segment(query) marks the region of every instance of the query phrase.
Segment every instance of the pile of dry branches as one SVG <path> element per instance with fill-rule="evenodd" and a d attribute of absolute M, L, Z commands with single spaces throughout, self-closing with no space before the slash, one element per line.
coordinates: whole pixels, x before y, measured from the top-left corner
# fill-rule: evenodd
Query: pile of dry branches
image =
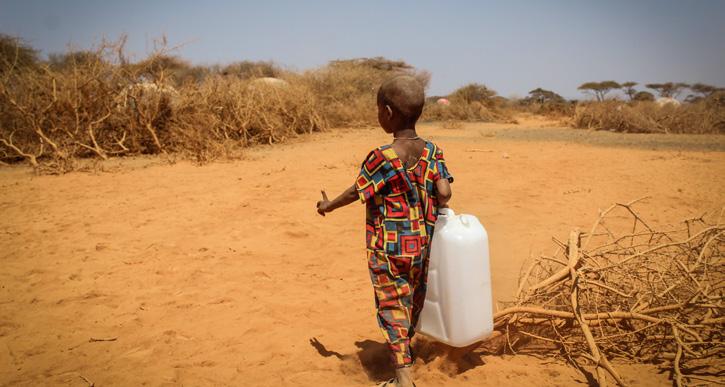
<path fill-rule="evenodd" d="M 506 334 L 505 350 L 514 352 L 530 345 L 543 345 L 557 348 L 562 356 L 578 368 L 577 359 L 586 358 L 594 364 L 596 381 L 604 387 L 608 375 L 620 385 L 625 384 L 609 360 L 616 357 L 636 362 L 669 362 L 675 384 L 679 386 L 689 382 L 717 382 L 712 376 L 722 378 L 725 348 L 722 341 L 725 322 L 723 299 L 725 287 L 725 226 L 719 220 L 716 225 L 707 224 L 702 217 L 688 220 L 677 230 L 655 231 L 633 208 L 635 202 L 616 204 L 604 211 L 588 233 L 572 231 L 567 242 L 556 241 L 558 251 L 551 256 L 541 256 L 532 263 L 522 276 L 515 303 L 495 314 L 495 327 Z"/>

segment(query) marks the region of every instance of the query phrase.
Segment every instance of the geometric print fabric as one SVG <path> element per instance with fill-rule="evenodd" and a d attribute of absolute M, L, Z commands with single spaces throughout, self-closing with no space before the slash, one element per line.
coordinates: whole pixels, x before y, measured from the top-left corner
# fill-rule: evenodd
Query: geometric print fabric
<path fill-rule="evenodd" d="M 407 170 L 390 145 L 384 145 L 370 152 L 363 163 L 355 185 L 361 200 L 366 204 L 366 235 L 368 266 L 375 293 L 378 323 L 391 351 L 392 360 L 396 367 L 404 367 L 412 364 L 410 341 L 425 299 L 429 244 L 433 233 L 438 211 L 434 185 L 438 179 L 444 178 L 452 182 L 453 178 L 447 170 L 442 151 L 431 142 L 427 141 L 418 163 Z"/>

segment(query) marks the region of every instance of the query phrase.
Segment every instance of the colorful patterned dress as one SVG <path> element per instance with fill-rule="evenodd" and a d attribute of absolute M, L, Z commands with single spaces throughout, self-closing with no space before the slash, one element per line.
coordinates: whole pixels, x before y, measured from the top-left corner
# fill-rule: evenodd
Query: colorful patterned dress
<path fill-rule="evenodd" d="M 446 167 L 442 150 L 430 141 L 426 143 L 420 158 L 414 167 L 406 169 L 403 163 L 390 145 L 384 145 L 370 152 L 363 164 L 356 182 L 356 188 L 362 201 L 366 204 L 366 234 L 368 263 L 375 294 L 378 323 L 391 349 L 393 361 L 398 368 L 412 365 L 410 343 L 425 298 L 429 247 L 438 212 L 435 184 L 440 178 L 453 180 Z"/>

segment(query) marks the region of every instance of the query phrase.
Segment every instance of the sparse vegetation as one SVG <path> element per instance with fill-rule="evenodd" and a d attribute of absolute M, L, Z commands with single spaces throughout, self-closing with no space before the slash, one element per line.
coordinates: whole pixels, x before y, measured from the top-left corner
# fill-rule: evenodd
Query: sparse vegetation
<path fill-rule="evenodd" d="M 456 90 L 448 96 L 446 98 L 450 101 L 450 105 L 439 104 L 436 102 L 438 98 L 428 100 L 421 119 L 429 121 L 445 121 L 449 122 L 464 121 L 480 121 L 484 122 L 505 121 L 509 121 L 513 120 L 513 115 L 511 110 L 507 108 L 507 101 L 502 97 L 498 96 L 495 91 L 482 84 L 473 83 L 464 86 Z M 447 124 L 450 128 L 458 125 Z"/>
<path fill-rule="evenodd" d="M 378 57 L 376 58 L 363 58 L 333 61 L 319 69 L 309 71 L 293 77 L 309 87 L 318 99 L 321 112 L 333 126 L 360 126 L 375 125 L 377 121 L 376 95 L 378 86 L 386 79 L 394 75 L 403 74 L 415 76 L 423 86 L 427 88 L 430 78 L 430 74 L 426 72 L 417 70 L 407 63 L 400 61 L 394 61 Z"/>
<path fill-rule="evenodd" d="M 532 113 L 557 118 L 571 116 L 574 111 L 575 103 L 570 102 L 558 94 L 552 91 L 540 88 L 529 91 L 529 96 L 519 101 L 518 109 Z"/>
<path fill-rule="evenodd" d="M 609 101 L 581 104 L 577 106 L 573 119 L 573 126 L 577 128 L 599 129 L 623 132 L 680 133 L 725 133 L 725 108 L 714 99 L 709 99 L 695 103 L 678 106 L 672 105 L 659 106 L 655 103 L 650 101 L 638 101 L 628 104 L 617 101 Z"/>
<path fill-rule="evenodd" d="M 327 122 L 319 111 L 317 99 L 305 83 L 292 79 L 282 88 L 265 85 L 249 86 L 249 79 L 212 74 L 199 83 L 182 82 L 176 77 L 191 66 L 159 52 L 136 64 L 124 63 L 120 44 L 103 44 L 97 50 L 55 58 L 53 65 L 47 64 L 34 68 L 20 68 L 5 58 L 0 65 L 5 75 L 0 80 L 0 158 L 7 161 L 25 160 L 35 167 L 48 168 L 53 171 L 73 170 L 75 158 L 120 156 L 137 154 L 184 153 L 201 162 L 229 154 L 235 149 L 255 143 L 273 143 L 298 134 L 327 128 Z"/>
<path fill-rule="evenodd" d="M 426 88 L 430 80 L 430 73 L 416 69 L 407 63 L 379 57 L 336 60 L 320 68 L 300 73 L 285 70 L 272 62 L 239 61 L 225 66 L 198 66 L 172 55 L 163 48 L 132 64 L 124 55 L 125 39 L 93 49 L 50 55 L 47 61 L 39 59 L 37 51 L 22 41 L 6 35 L 0 35 L 0 162 L 26 161 L 35 167 L 58 171 L 72 170 L 78 158 L 167 153 L 184 154 L 200 162 L 235 154 L 237 150 L 256 143 L 274 143 L 295 135 L 334 126 L 367 126 L 376 124 L 376 89 L 382 81 L 396 74 L 414 75 Z M 722 88 L 700 83 L 690 85 L 673 82 L 646 84 L 662 97 L 675 97 L 688 87 L 692 92 L 681 105 L 656 106 L 653 93 L 635 90 L 636 82 L 585 82 L 578 89 L 594 96 L 597 102 L 568 101 L 554 91 L 538 88 L 531 90 L 526 98 L 508 100 L 483 84 L 475 83 L 465 85 L 446 96 L 428 98 L 422 120 L 443 122 L 445 127 L 460 127 L 461 121 L 515 122 L 515 114 L 522 112 L 566 119 L 573 127 L 631 132 L 697 133 L 725 133 L 725 92 Z M 609 98 L 610 93 L 619 88 L 630 98 L 628 104 Z M 438 99 L 444 97 L 449 101 L 439 104 Z"/>
<path fill-rule="evenodd" d="M 676 98 L 683 89 L 684 89 L 690 86 L 686 83 L 676 82 L 669 82 L 665 83 L 654 83 L 646 84 L 646 87 L 656 91 L 660 98 Z"/>

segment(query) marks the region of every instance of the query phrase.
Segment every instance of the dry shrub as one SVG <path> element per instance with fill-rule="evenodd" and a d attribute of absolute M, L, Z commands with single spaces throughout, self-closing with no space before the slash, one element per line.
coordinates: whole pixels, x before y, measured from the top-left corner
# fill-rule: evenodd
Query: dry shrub
<path fill-rule="evenodd" d="M 179 137 L 186 138 L 188 142 L 195 143 L 194 149 L 200 149 L 207 144 L 212 145 L 232 141 L 242 146 L 260 143 L 270 143 L 280 142 L 302 133 L 324 130 L 327 126 L 327 122 L 317 110 L 317 100 L 306 85 L 295 81 L 278 85 L 216 76 L 207 79 L 199 86 L 189 85 L 179 91 L 186 97 L 179 105 L 175 120 L 175 126 L 179 131 Z"/>
<path fill-rule="evenodd" d="M 129 64 L 123 59 L 122 43 L 105 43 L 95 50 L 82 56 L 75 55 L 65 58 L 62 65 L 19 68 L 13 60 L 0 59 L 0 161 L 26 160 L 35 167 L 49 167 L 56 172 L 74 168 L 74 159 L 80 157 L 99 157 L 103 159 L 113 156 L 175 152 L 187 154 L 202 162 L 229 154 L 230 149 L 256 143 L 273 143 L 298 134 L 327 128 L 327 122 L 317 110 L 317 99 L 306 84 L 294 80 L 275 86 L 262 83 L 255 86 L 252 81 L 238 77 L 207 76 L 200 82 L 185 82 L 179 87 L 172 74 L 178 74 L 178 62 L 169 60 L 164 52 L 159 52 L 136 64 Z"/>
<path fill-rule="evenodd" d="M 320 111 L 332 126 L 362 126 L 373 125 L 377 123 L 376 93 L 378 88 L 383 81 L 395 75 L 410 75 L 416 77 L 424 88 L 428 85 L 430 76 L 427 72 L 414 69 L 411 65 L 401 61 L 393 61 L 379 58 L 361 58 L 357 59 L 332 61 L 327 66 L 304 73 L 300 78 L 301 82 L 307 84 L 318 99 L 320 104 Z"/>
<path fill-rule="evenodd" d="M 425 121 L 466 121 L 493 122 L 506 119 L 509 116 L 503 114 L 499 111 L 495 111 L 485 106 L 483 103 L 476 101 L 469 103 L 454 101 L 449 105 L 433 103 L 426 104 L 423 114 L 421 119 Z"/>
<path fill-rule="evenodd" d="M 584 103 L 577 106 L 572 122 L 574 127 L 581 128 L 611 130 L 621 132 L 670 133 L 725 133 L 725 105 L 714 96 L 694 103 L 685 103 L 681 105 L 671 105 L 659 106 L 655 103 L 648 101 L 625 103 L 618 101 L 611 101 Z"/>
<path fill-rule="evenodd" d="M 425 121 L 462 121 L 485 122 L 511 122 L 513 119 L 513 114 L 507 107 L 507 101 L 502 97 L 496 95 L 496 92 L 488 88 L 484 85 L 474 83 L 461 87 L 447 97 L 450 103 L 449 105 L 439 104 L 436 102 L 437 98 L 431 98 L 427 99 L 426 103 L 421 119 Z"/>
<path fill-rule="evenodd" d="M 441 121 L 441 127 L 445 129 L 461 129 L 465 126 L 464 125 L 462 121 L 452 120 Z"/>
<path fill-rule="evenodd" d="M 26 158 L 33 166 L 37 166 L 40 158 L 51 158 L 63 168 L 68 167 L 74 156 L 84 156 L 90 152 L 104 158 L 119 151 L 123 152 L 122 147 L 116 146 L 115 129 L 110 131 L 112 116 L 116 113 L 115 98 L 128 82 L 122 67 L 113 65 L 105 59 L 116 47 L 105 45 L 94 52 L 94 60 L 78 62 L 69 70 L 60 73 L 47 66 L 29 69 L 15 67 L 15 63 L 2 61 L 3 75 L 0 81 L 0 109 L 2 113 L 0 132 L 0 151 L 4 159 L 15 157 Z M 107 148 L 102 148 L 100 144 L 108 144 Z"/>
<path fill-rule="evenodd" d="M 618 384 L 624 385 L 609 359 L 618 358 L 632 362 L 669 362 L 676 385 L 703 380 L 702 371 L 721 376 L 723 369 L 722 355 L 725 351 L 722 341 L 725 322 L 723 298 L 725 294 L 725 224 L 707 224 L 702 217 L 687 220 L 675 229 L 655 230 L 633 208 L 634 201 L 626 204 L 616 204 L 604 211 L 588 233 L 572 231 L 567 242 L 555 241 L 557 248 L 555 254 L 537 258 L 522 276 L 515 301 L 507 308 L 495 314 L 495 326 L 506 335 L 502 351 L 524 351 L 543 346 L 548 350 L 558 350 L 559 355 L 580 369 L 578 361 L 589 360 L 595 369 L 594 373 L 601 386 L 610 375 Z"/>
<path fill-rule="evenodd" d="M 560 102 L 546 102 L 542 103 L 536 102 L 530 102 L 522 100 L 517 103 L 512 103 L 512 108 L 516 111 L 542 116 L 554 119 L 565 119 L 574 116 L 576 109 L 576 103 L 566 101 Z"/>

